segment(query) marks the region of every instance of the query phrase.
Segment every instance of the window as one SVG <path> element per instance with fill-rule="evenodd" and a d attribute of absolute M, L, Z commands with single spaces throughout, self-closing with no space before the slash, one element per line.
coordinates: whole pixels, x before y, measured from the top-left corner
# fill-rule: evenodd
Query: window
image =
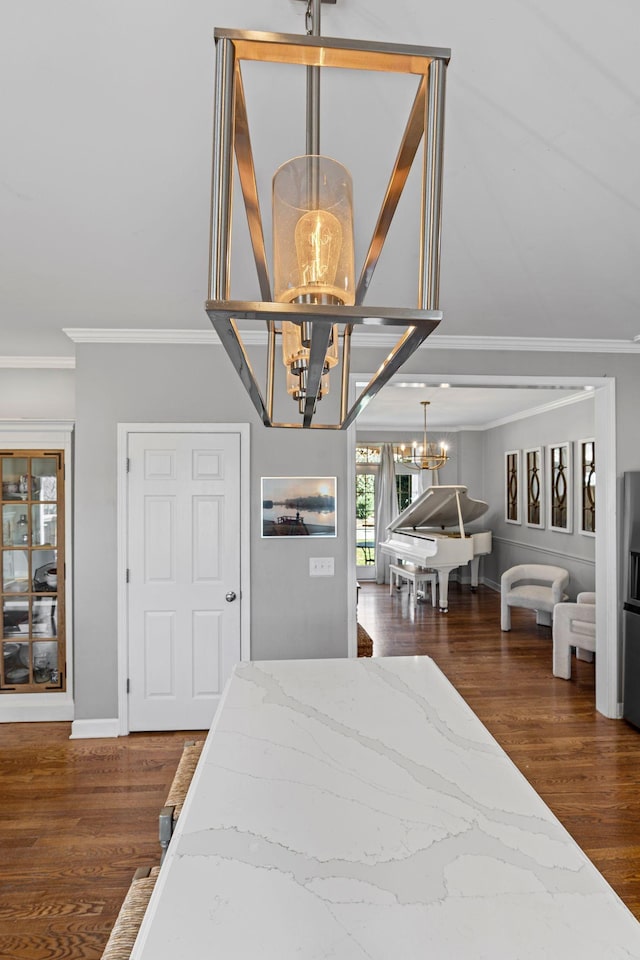
<path fill-rule="evenodd" d="M 412 492 L 413 478 L 411 474 L 400 474 L 396 476 L 396 488 L 398 499 L 398 504 L 399 512 L 402 512 L 412 502 L 413 496 Z"/>
<path fill-rule="evenodd" d="M 380 445 L 363 444 L 356 447 L 356 562 L 358 567 L 371 567 L 375 562 L 376 545 L 375 540 L 375 483 L 380 460 Z M 402 448 L 394 446 L 394 458 L 397 464 L 396 485 L 399 512 L 405 509 L 417 495 L 418 473 L 401 464 Z"/>
<path fill-rule="evenodd" d="M 356 562 L 359 567 L 375 563 L 375 515 L 374 511 L 375 497 L 375 475 L 371 473 L 356 474 Z"/>

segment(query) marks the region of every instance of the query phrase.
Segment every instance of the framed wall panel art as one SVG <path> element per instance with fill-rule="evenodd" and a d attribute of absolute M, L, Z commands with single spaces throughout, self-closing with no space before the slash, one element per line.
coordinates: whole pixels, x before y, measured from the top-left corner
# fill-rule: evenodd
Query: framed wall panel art
<path fill-rule="evenodd" d="M 579 525 L 580 533 L 590 536 L 596 536 L 596 506 L 595 502 L 596 490 L 596 465 L 595 442 L 593 438 L 578 441 L 579 471 Z"/>
<path fill-rule="evenodd" d="M 336 537 L 336 477 L 263 477 L 261 481 L 261 534 L 262 538 L 281 537 Z"/>
<path fill-rule="evenodd" d="M 544 528 L 544 459 L 542 446 L 523 450 L 523 464 L 525 479 L 525 522 L 528 527 Z"/>
<path fill-rule="evenodd" d="M 548 529 L 554 531 L 572 533 L 572 490 L 571 475 L 572 445 L 569 441 L 555 444 L 550 444 L 547 448 L 547 461 L 548 495 L 547 499 L 548 515 Z"/>
<path fill-rule="evenodd" d="M 520 505 L 521 497 L 520 493 L 521 459 L 521 452 L 519 450 L 505 452 L 505 521 L 508 523 L 521 524 L 521 514 Z"/>

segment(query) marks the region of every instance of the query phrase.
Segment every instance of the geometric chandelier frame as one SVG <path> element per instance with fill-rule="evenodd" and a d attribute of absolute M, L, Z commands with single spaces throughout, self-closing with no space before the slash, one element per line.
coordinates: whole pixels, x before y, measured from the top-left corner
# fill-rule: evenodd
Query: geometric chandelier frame
<path fill-rule="evenodd" d="M 444 49 L 321 37 L 215 29 L 216 65 L 209 289 L 206 312 L 265 426 L 295 428 L 346 429 L 392 376 L 435 329 L 442 318 L 439 303 L 440 252 L 445 81 L 451 51 Z M 308 68 L 341 68 L 417 75 L 418 86 L 358 280 L 354 305 L 273 302 L 241 70 L 242 61 L 304 65 Z M 420 230 L 416 241 L 419 251 L 416 308 L 364 306 L 364 301 L 407 179 L 423 139 Z M 300 422 L 273 421 L 277 341 L 282 334 L 282 322 L 306 323 L 310 334 L 308 381 Z M 261 301 L 230 301 L 231 238 L 234 155 L 248 224 Z M 348 402 L 351 338 L 354 329 L 377 326 L 406 328 L 390 353 L 349 410 Z M 326 353 L 337 323 L 341 352 L 341 383 L 340 414 L 337 423 L 315 423 Z M 241 337 L 242 322 L 264 320 L 267 332 L 267 365 L 264 390 L 259 386 Z"/>

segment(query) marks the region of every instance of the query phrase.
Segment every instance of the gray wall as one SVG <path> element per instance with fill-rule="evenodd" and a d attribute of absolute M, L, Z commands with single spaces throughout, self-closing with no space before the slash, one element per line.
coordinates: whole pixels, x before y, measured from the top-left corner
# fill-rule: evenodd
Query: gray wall
<path fill-rule="evenodd" d="M 346 622 L 351 615 L 346 590 L 351 547 L 346 535 L 349 466 L 347 462 L 346 437 L 340 432 L 266 430 L 260 424 L 226 357 L 217 347 L 163 346 L 79 345 L 77 353 L 76 392 L 77 427 L 75 549 L 76 716 L 80 719 L 116 716 L 116 423 L 130 421 L 243 421 L 251 423 L 251 533 L 252 656 L 258 658 L 338 656 L 346 654 Z M 617 472 L 640 468 L 640 448 L 637 412 L 640 408 L 639 362 L 637 356 L 534 352 L 508 353 L 423 349 L 404 366 L 405 373 L 491 375 L 616 377 Z M 260 539 L 257 515 L 261 475 L 336 475 L 338 479 L 338 539 L 280 544 Z M 483 479 L 469 483 L 471 471 L 482 457 L 480 437 L 470 432 L 456 436 L 456 473 L 449 482 L 468 482 L 472 496 L 490 498 Z M 337 575 L 329 581 L 308 578 L 308 556 L 334 555 Z M 384 351 L 369 349 L 356 352 L 352 369 L 359 372 L 376 370 Z"/>
<path fill-rule="evenodd" d="M 579 533 L 577 486 L 578 445 L 574 442 L 594 435 L 594 407 L 592 395 L 586 399 L 536 416 L 524 418 L 486 431 L 484 435 L 485 453 L 485 475 L 484 488 L 490 508 L 485 518 L 493 533 L 493 552 L 483 560 L 483 576 L 498 587 L 502 572 L 515 564 L 529 562 L 557 564 L 570 571 L 569 595 L 573 599 L 580 590 L 595 590 L 595 538 Z M 505 471 L 504 456 L 506 451 L 519 450 L 564 441 L 573 441 L 573 488 L 572 534 L 548 530 L 548 517 L 545 503 L 545 529 L 527 527 L 524 514 L 524 499 L 521 494 L 521 524 L 506 523 L 504 506 L 505 486 Z M 521 460 L 521 493 L 525 490 L 524 464 Z M 548 470 L 544 470 L 546 484 Z"/>
<path fill-rule="evenodd" d="M 0 419 L 72 420 L 75 415 L 75 371 L 71 369 L 3 368 L 0 371 Z"/>
<path fill-rule="evenodd" d="M 347 529 L 347 439 L 343 432 L 265 429 L 260 423 L 244 390 L 222 351 L 214 346 L 167 346 L 79 345 L 77 352 L 76 502 L 75 521 L 75 679 L 76 719 L 111 717 L 117 716 L 116 503 L 116 434 L 118 422 L 177 421 L 247 422 L 251 423 L 251 500 L 242 507 L 251 513 L 251 658 L 268 659 L 345 656 L 347 652 L 347 621 L 355 612 L 348 609 L 347 584 L 349 548 Z M 260 537 L 260 476 L 338 476 L 338 537 L 264 540 Z M 309 578 L 308 557 L 335 556 L 334 578 Z"/>

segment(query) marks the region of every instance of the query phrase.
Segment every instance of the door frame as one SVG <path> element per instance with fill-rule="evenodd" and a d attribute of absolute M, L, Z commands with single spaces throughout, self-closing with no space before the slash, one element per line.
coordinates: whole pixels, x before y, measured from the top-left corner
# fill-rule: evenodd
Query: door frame
<path fill-rule="evenodd" d="M 248 423 L 159 422 L 129 422 L 117 424 L 117 618 L 118 696 L 118 735 L 129 735 L 129 708 L 127 688 L 129 642 L 128 621 L 128 595 L 126 579 L 128 534 L 128 505 L 127 452 L 129 435 L 135 433 L 208 433 L 237 433 L 240 439 L 240 652 L 241 661 L 250 659 L 250 482 L 250 427 Z"/>
<path fill-rule="evenodd" d="M 596 484 L 596 510 L 598 519 L 595 540 L 595 558 L 596 592 L 599 598 L 596 613 L 596 633 L 602 638 L 595 664 L 596 689 L 595 706 L 598 712 L 611 719 L 619 719 L 623 716 L 620 689 L 622 641 L 618 578 L 618 545 L 616 429 L 616 377 L 566 376 L 545 377 L 541 376 L 476 374 L 411 374 L 395 374 L 390 383 L 406 381 L 435 385 L 445 381 L 458 386 L 538 387 L 561 387 L 594 390 L 594 436 L 600 465 Z M 348 454 L 350 463 L 349 482 L 353 491 L 355 480 L 356 423 L 349 430 Z M 372 374 L 352 373 L 350 377 L 350 398 L 353 403 L 357 395 L 356 384 L 361 381 L 368 382 Z M 355 503 L 352 504 L 348 522 L 355 564 Z"/>

